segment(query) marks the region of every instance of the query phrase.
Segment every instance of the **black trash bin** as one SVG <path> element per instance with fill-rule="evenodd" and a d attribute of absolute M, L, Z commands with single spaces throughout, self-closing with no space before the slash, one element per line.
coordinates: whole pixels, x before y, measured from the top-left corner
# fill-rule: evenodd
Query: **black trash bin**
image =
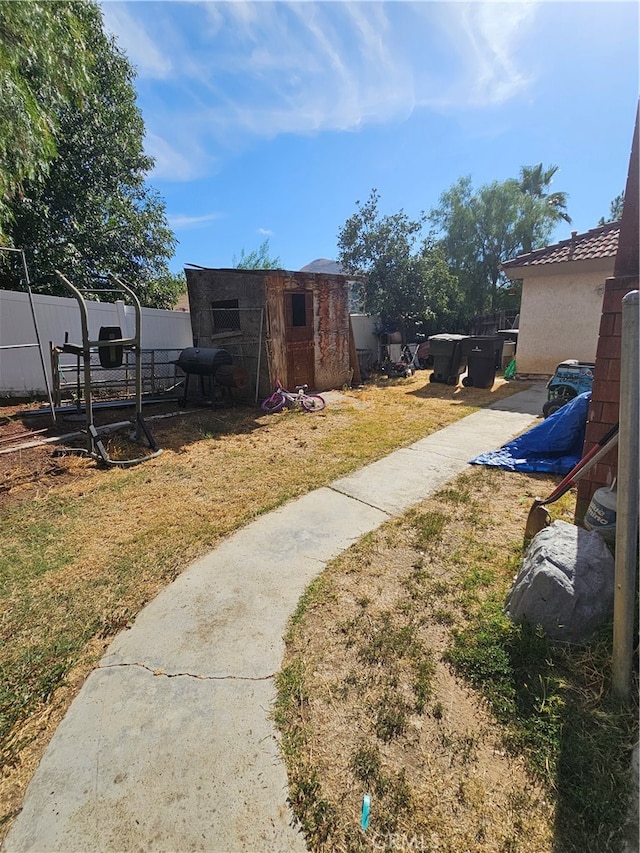
<path fill-rule="evenodd" d="M 463 378 L 462 383 L 465 387 L 491 388 L 495 380 L 497 368 L 500 364 L 503 343 L 503 339 L 499 336 L 470 336 L 463 341 L 462 350 L 467 362 L 467 375 Z"/>
<path fill-rule="evenodd" d="M 467 337 L 463 335 L 443 333 L 429 337 L 430 347 L 430 354 L 433 359 L 433 372 L 430 378 L 430 382 L 439 382 L 457 386 L 459 377 L 466 368 L 466 360 L 463 355 L 462 344 Z"/>

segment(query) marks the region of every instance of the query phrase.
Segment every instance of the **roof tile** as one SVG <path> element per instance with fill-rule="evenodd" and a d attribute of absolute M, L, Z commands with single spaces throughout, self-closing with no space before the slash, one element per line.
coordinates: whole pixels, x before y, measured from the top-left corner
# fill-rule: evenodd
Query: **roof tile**
<path fill-rule="evenodd" d="M 512 260 L 505 262 L 500 266 L 505 270 L 537 265 L 615 257 L 616 255 L 620 230 L 620 221 L 614 221 L 580 234 L 573 232 L 571 238 L 529 253 L 521 255 Z"/>

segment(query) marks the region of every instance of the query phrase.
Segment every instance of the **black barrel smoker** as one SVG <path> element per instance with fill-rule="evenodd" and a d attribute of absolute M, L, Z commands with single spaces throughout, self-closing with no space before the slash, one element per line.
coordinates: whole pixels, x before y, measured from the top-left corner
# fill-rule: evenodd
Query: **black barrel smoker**
<path fill-rule="evenodd" d="M 190 376 L 200 376 L 200 388 L 201 396 L 205 397 L 205 378 L 209 379 L 209 390 L 211 397 L 211 402 L 220 402 L 224 395 L 225 391 L 230 395 L 233 388 L 245 388 L 247 381 L 247 374 L 244 369 L 233 364 L 232 355 L 224 349 L 193 347 L 189 347 L 182 350 L 176 364 L 185 373 L 184 392 L 179 403 L 182 407 L 186 406 L 188 396 Z"/>

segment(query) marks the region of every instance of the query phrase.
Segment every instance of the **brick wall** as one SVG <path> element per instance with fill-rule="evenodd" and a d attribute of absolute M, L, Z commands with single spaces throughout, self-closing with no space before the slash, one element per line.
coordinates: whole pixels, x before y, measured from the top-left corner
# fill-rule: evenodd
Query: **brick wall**
<path fill-rule="evenodd" d="M 587 453 L 618 420 L 620 396 L 620 374 L 622 299 L 628 292 L 638 289 L 638 275 L 611 278 L 606 281 L 596 358 L 592 396 L 587 423 L 583 455 Z M 609 486 L 617 474 L 617 448 L 613 448 L 579 483 L 576 502 L 575 521 L 581 524 L 593 494 L 600 486 Z"/>
<path fill-rule="evenodd" d="M 583 455 L 588 452 L 618 419 L 620 398 L 620 360 L 621 354 L 622 298 L 629 292 L 638 289 L 640 266 L 639 186 L 640 182 L 639 133 L 640 112 L 637 112 L 625 192 L 625 197 L 620 234 L 613 276 L 606 281 L 595 364 L 594 380 L 586 430 Z M 608 486 L 617 475 L 617 448 L 613 448 L 578 484 L 575 514 L 575 523 L 581 524 L 594 492 L 602 486 Z"/>

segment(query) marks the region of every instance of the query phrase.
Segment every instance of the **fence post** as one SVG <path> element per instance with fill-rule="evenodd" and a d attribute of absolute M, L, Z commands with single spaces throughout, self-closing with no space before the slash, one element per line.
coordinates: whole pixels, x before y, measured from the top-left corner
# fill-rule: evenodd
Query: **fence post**
<path fill-rule="evenodd" d="M 617 700 L 626 701 L 630 692 L 633 649 L 633 635 L 635 608 L 635 590 L 638 547 L 639 433 L 639 311 L 638 290 L 626 294 L 622 300 L 622 326 L 620 382 L 620 401 L 617 480 L 616 532 L 615 549 L 615 585 L 612 672 L 612 689 Z"/>

